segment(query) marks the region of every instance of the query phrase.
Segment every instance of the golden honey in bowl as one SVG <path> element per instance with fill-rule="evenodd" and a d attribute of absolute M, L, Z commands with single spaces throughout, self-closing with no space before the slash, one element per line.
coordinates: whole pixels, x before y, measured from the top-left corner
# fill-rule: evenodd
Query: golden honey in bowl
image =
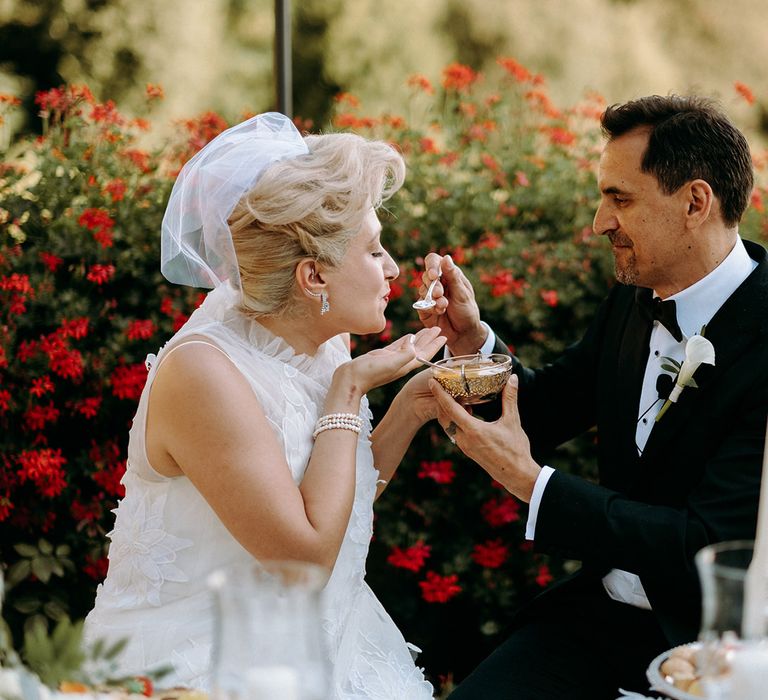
<path fill-rule="evenodd" d="M 464 405 L 470 405 L 488 402 L 495 398 L 503 388 L 511 374 L 512 366 L 511 357 L 501 354 L 488 355 L 476 354 L 446 358 L 437 362 L 438 367 L 432 367 L 431 371 L 437 382 L 458 402 Z"/>

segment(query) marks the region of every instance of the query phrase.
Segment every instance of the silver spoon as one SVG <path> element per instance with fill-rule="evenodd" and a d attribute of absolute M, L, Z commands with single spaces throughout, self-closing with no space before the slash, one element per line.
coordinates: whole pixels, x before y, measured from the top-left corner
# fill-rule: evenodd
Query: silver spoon
<path fill-rule="evenodd" d="M 416 357 L 415 359 L 419 362 L 425 365 L 438 368 L 439 369 L 444 369 L 444 367 L 440 365 L 420 357 Z"/>
<path fill-rule="evenodd" d="M 413 308 L 419 310 L 425 310 L 434 307 L 436 304 L 432 297 L 433 290 L 439 278 L 439 273 L 438 277 L 433 280 L 429 286 L 426 294 L 424 298 L 413 303 Z"/>

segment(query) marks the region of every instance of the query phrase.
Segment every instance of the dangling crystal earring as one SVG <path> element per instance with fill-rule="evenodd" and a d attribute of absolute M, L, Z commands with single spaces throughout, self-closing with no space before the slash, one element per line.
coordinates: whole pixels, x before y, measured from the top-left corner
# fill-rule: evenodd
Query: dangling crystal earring
<path fill-rule="evenodd" d="M 321 303 L 320 314 L 323 315 L 330 310 L 330 306 L 327 293 L 323 288 L 320 293 L 313 292 L 305 288 L 305 292 L 309 295 L 313 297 L 320 297 Z"/>

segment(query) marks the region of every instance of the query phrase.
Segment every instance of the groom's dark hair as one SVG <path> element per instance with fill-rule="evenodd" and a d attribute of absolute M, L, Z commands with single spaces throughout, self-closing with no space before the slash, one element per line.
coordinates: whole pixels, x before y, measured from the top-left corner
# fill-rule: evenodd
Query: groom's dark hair
<path fill-rule="evenodd" d="M 750 150 L 746 139 L 712 100 L 696 96 L 663 96 L 654 95 L 607 107 L 600 120 L 604 135 L 610 140 L 637 128 L 647 128 L 649 132 L 648 145 L 642 161 L 642 170 L 656 178 L 662 191 L 669 196 L 690 180 L 701 179 L 709 184 L 720 203 L 722 218 L 727 226 L 736 226 L 749 202 L 753 187 L 753 171 Z"/>

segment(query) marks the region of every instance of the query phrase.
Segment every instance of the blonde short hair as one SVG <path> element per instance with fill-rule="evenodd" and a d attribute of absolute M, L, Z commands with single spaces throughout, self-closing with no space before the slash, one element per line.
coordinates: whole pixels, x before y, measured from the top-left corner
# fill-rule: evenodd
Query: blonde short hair
<path fill-rule="evenodd" d="M 228 219 L 240 272 L 243 300 L 241 310 L 253 317 L 282 316 L 290 313 L 295 286 L 295 270 L 300 260 L 309 257 L 333 268 L 340 263 L 352 238 L 360 231 L 365 217 L 371 208 L 377 209 L 402 186 L 406 168 L 402 157 L 390 144 L 365 139 L 352 133 L 305 136 L 309 154 L 276 162 L 263 173 L 252 190 L 242 198 Z"/>

